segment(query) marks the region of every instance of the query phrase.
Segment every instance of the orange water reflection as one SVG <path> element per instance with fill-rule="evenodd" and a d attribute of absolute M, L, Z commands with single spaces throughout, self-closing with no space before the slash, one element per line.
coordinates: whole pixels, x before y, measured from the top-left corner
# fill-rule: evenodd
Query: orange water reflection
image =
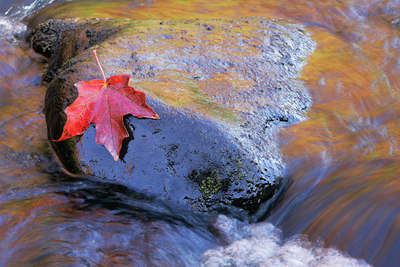
<path fill-rule="evenodd" d="M 289 236 L 295 233 L 305 233 L 313 240 L 321 239 L 329 246 L 335 246 L 348 252 L 353 256 L 364 258 L 376 265 L 391 265 L 400 261 L 397 251 L 400 241 L 400 126 L 397 120 L 400 116 L 399 86 L 400 82 L 400 47 L 399 30 L 390 22 L 400 14 L 400 4 L 394 0 L 378 3 L 371 1 L 313 1 L 217 1 L 211 5 L 204 1 L 188 4 L 184 1 L 157 1 L 149 7 L 143 5 L 140 10 L 151 10 L 150 14 L 167 18 L 183 18 L 194 16 L 201 18 L 219 17 L 272 16 L 281 17 L 306 24 L 317 44 L 317 49 L 304 69 L 302 78 L 311 90 L 314 98 L 314 106 L 308 114 L 310 119 L 282 131 L 288 142 L 284 144 L 283 151 L 289 165 L 292 183 L 283 201 L 273 213 L 271 219 L 280 225 Z"/>
<path fill-rule="evenodd" d="M 283 151 L 287 159 L 293 184 L 289 188 L 285 198 L 270 218 L 281 225 L 288 235 L 296 233 L 305 233 L 314 240 L 321 239 L 328 245 L 334 245 L 358 257 L 362 257 L 376 265 L 391 265 L 400 262 L 399 254 L 395 251 L 400 243 L 400 155 L 399 100 L 400 49 L 399 30 L 390 23 L 393 18 L 391 13 L 383 13 L 380 5 L 353 2 L 354 5 L 336 2 L 331 4 L 325 2 L 319 6 L 301 7 L 302 13 L 294 12 L 295 19 L 313 26 L 308 27 L 317 43 L 317 49 L 304 69 L 302 78 L 313 92 L 314 106 L 308 114 L 310 119 L 297 125 L 285 129 L 284 134 L 290 141 L 284 145 Z M 400 11 L 400 4 L 396 9 Z"/>

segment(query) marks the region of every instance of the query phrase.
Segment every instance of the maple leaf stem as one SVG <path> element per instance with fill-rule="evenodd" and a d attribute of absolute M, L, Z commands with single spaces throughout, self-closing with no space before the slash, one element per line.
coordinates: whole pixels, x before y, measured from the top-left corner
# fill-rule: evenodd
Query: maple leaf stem
<path fill-rule="evenodd" d="M 93 50 L 93 53 L 97 62 L 103 77 L 104 82 L 106 82 L 106 78 L 103 70 L 97 56 L 96 51 L 97 50 Z"/>

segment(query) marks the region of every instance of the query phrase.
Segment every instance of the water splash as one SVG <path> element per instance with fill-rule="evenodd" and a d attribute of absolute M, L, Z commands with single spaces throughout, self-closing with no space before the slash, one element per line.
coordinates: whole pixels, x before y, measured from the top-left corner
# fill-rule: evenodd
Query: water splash
<path fill-rule="evenodd" d="M 26 25 L 21 22 L 15 21 L 6 17 L 2 16 L 0 16 L 0 39 L 4 39 L 11 43 L 15 43 L 19 40 L 21 40 L 24 35 L 26 31 Z"/>
<path fill-rule="evenodd" d="M 6 10 L 3 14 L 6 16 L 11 18 L 16 21 L 20 21 L 34 14 L 35 12 L 44 7 L 55 2 L 59 2 L 61 1 L 53 0 L 24 0 L 22 1 L 15 1 L 7 7 L 2 7 L 7 9 Z"/>
<path fill-rule="evenodd" d="M 215 226 L 222 238 L 226 241 L 227 245 L 209 250 L 203 255 L 202 266 L 303 266 L 370 266 L 367 262 L 344 255 L 342 252 L 332 248 L 325 248 L 318 244 L 314 244 L 310 242 L 303 236 L 298 235 L 287 239 L 282 238 L 280 230 L 276 228 L 271 224 L 266 222 L 249 225 L 227 217 L 220 214 L 215 222 Z"/>

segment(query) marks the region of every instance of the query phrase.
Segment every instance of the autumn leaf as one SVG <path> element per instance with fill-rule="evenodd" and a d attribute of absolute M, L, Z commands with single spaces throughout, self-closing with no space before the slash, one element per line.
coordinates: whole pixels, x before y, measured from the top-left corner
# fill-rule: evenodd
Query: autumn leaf
<path fill-rule="evenodd" d="M 75 84 L 78 90 L 78 98 L 64 110 L 67 115 L 67 120 L 60 138 L 54 141 L 58 142 L 74 136 L 83 134 L 90 125 L 94 123 L 96 128 L 95 139 L 97 144 L 103 144 L 111 154 L 116 162 L 118 159 L 123 139 L 129 136 L 124 124 L 123 119 L 124 115 L 131 114 L 140 118 L 146 118 L 159 119 L 159 117 L 145 102 L 145 93 L 136 90 L 128 85 L 130 75 L 124 74 L 116 76 L 112 76 L 106 79 L 102 68 L 97 57 L 95 49 L 93 52 L 102 74 L 103 80 L 96 79 L 91 81 L 82 81 Z"/>

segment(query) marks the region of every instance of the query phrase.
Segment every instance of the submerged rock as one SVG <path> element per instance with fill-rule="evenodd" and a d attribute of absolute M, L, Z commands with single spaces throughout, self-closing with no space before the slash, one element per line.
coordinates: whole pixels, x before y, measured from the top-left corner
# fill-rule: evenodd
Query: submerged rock
<path fill-rule="evenodd" d="M 92 47 L 96 49 L 107 76 L 125 74 L 132 75 L 130 85 L 147 94 L 147 103 L 161 116 L 160 120 L 139 119 L 132 116 L 125 116 L 125 123 L 131 136 L 124 141 L 119 161 L 115 162 L 106 149 L 94 141 L 95 125 L 91 126 L 81 137 L 76 137 L 60 142 L 51 142 L 54 149 L 67 170 L 74 173 L 84 173 L 96 179 L 114 182 L 182 205 L 188 205 L 197 210 L 206 211 L 235 207 L 252 212 L 256 211 L 262 203 L 271 203 L 284 183 L 285 168 L 278 150 L 277 135 L 280 126 L 298 122 L 305 118 L 305 112 L 311 104 L 311 99 L 302 83 L 297 79 L 307 57 L 316 45 L 300 26 L 277 20 L 269 21 L 257 18 L 234 20 L 147 21 L 115 20 L 85 21 L 64 32 L 52 53 L 50 66 L 58 66 L 54 75 L 44 74 L 51 82 L 46 94 L 45 111 L 49 141 L 60 137 L 67 116 L 63 111 L 77 96 L 76 82 L 101 77 L 92 53 Z M 44 23 L 30 36 L 34 47 L 36 36 L 42 32 Z M 90 36 L 99 37 L 91 43 Z"/>

